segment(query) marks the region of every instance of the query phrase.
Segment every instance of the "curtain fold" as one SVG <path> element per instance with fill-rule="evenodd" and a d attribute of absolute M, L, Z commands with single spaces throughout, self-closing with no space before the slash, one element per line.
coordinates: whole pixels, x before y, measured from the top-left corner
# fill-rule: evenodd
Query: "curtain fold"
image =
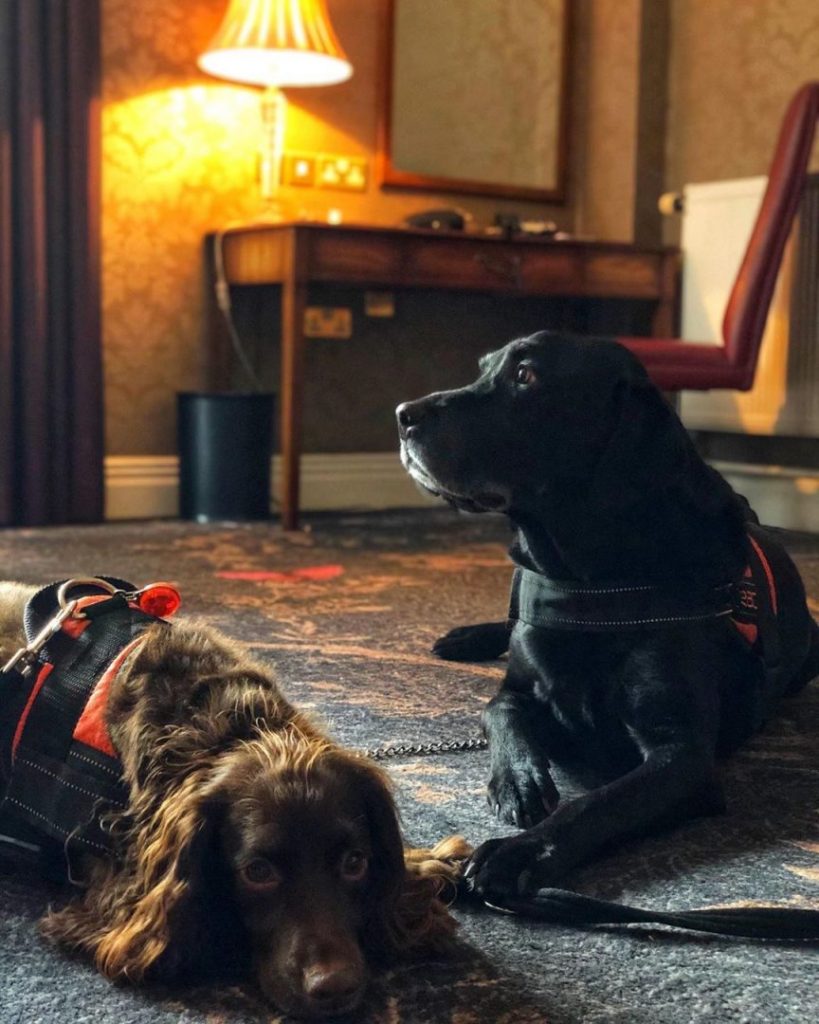
<path fill-rule="evenodd" d="M 0 5 L 0 526 L 98 521 L 103 515 L 103 429 L 100 298 L 100 0 L 1 0 Z"/>

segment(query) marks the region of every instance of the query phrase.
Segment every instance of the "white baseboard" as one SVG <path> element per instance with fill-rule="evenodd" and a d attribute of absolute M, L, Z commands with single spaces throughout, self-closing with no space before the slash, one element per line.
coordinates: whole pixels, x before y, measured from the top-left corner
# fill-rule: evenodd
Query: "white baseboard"
<path fill-rule="evenodd" d="M 366 509 L 371 510 L 404 507 L 423 507 L 435 503 L 435 499 L 420 493 L 401 466 L 397 453 L 386 452 L 361 453 L 306 454 L 302 457 L 301 504 L 305 511 Z M 178 515 L 179 466 L 177 456 L 107 456 L 105 462 L 106 520 L 174 517 Z M 280 459 L 273 457 L 273 501 L 277 499 L 280 486 Z"/>
<path fill-rule="evenodd" d="M 308 511 L 426 507 L 437 502 L 418 490 L 406 474 L 396 453 L 305 454 L 302 459 L 302 508 Z M 765 524 L 819 533 L 819 470 L 714 461 L 714 465 L 740 494 L 745 496 Z M 178 460 L 176 456 L 108 456 L 105 461 L 106 495 L 106 518 L 110 520 L 173 517 L 178 514 Z M 280 483 L 279 458 L 273 459 L 273 493 L 278 496 Z"/>

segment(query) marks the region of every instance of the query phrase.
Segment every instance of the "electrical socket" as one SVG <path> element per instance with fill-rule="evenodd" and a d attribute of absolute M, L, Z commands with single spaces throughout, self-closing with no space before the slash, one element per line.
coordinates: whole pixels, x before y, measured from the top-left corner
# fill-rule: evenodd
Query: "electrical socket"
<path fill-rule="evenodd" d="M 324 154 L 319 154 L 318 160 L 316 185 L 320 188 L 363 192 L 367 189 L 368 173 L 368 160 L 363 157 L 352 157 L 340 155 Z"/>
<path fill-rule="evenodd" d="M 349 339 L 352 335 L 352 313 L 349 308 L 337 307 L 306 307 L 304 317 L 304 336 L 310 338 L 316 338 Z"/>
<path fill-rule="evenodd" d="M 340 155 L 336 154 L 288 152 L 283 155 L 282 166 L 282 181 L 285 185 L 366 192 L 369 174 L 369 163 L 366 157 Z"/>

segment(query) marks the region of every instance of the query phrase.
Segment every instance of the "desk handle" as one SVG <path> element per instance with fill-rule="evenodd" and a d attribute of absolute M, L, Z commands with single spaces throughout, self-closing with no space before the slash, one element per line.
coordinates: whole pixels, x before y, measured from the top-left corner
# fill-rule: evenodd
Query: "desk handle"
<path fill-rule="evenodd" d="M 474 260 L 487 270 L 499 277 L 512 282 L 519 289 L 522 285 L 521 272 L 522 258 L 518 255 L 494 256 L 479 252 L 474 254 Z"/>

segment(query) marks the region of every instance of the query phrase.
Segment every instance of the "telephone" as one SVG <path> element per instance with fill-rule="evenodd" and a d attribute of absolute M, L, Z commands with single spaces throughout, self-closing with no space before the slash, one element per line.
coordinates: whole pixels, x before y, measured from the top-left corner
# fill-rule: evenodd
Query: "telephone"
<path fill-rule="evenodd" d="M 439 208 L 412 214 L 406 218 L 405 224 L 410 227 L 446 231 L 462 231 L 471 216 L 464 211 L 454 208 Z"/>

